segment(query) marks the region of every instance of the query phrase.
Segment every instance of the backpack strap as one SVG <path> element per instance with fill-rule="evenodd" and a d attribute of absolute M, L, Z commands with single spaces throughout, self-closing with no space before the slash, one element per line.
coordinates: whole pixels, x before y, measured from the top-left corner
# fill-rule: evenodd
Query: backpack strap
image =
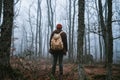
<path fill-rule="evenodd" d="M 61 31 L 59 34 L 63 33 L 65 31 Z"/>

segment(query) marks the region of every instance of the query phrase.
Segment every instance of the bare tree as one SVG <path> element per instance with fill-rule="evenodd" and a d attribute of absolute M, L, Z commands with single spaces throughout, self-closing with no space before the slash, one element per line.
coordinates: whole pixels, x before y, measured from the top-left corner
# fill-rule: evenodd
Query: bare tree
<path fill-rule="evenodd" d="M 42 56 L 42 32 L 41 28 L 42 22 L 42 16 L 41 5 L 41 1 L 43 0 L 38 0 L 38 4 L 39 14 L 39 57 Z"/>
<path fill-rule="evenodd" d="M 105 42 L 106 41 L 106 26 L 105 26 L 105 22 L 103 18 L 103 9 L 102 9 L 102 3 L 101 3 L 101 0 L 98 0 L 98 3 L 99 5 L 98 6 L 99 6 L 100 27 L 101 26 L 101 30 L 102 30 L 102 37 L 103 37 L 104 43 L 105 44 L 105 52 L 104 55 L 106 55 L 107 54 L 107 49 L 106 49 L 106 42 Z M 105 59 L 107 59 L 105 58 Z M 106 61 L 106 60 L 105 61 Z"/>
<path fill-rule="evenodd" d="M 83 59 L 82 61 L 83 52 L 83 48 L 84 34 L 85 28 L 84 19 L 85 5 L 85 0 L 79 0 L 78 3 L 78 31 L 77 44 L 77 56 L 78 66 L 79 76 L 79 80 L 85 80 L 86 76 L 85 77 L 85 72 L 82 66 L 82 63 Z"/>
<path fill-rule="evenodd" d="M 47 0 L 47 4 L 48 12 L 48 27 L 50 27 L 52 33 L 54 25 L 53 20 L 54 12 L 53 14 L 53 9 L 51 3 L 52 5 L 52 1 L 51 0 Z"/>
<path fill-rule="evenodd" d="M 29 7 L 29 13 L 28 11 L 29 21 L 30 27 L 31 37 L 31 41 L 29 49 L 30 50 L 30 54 L 33 54 L 32 51 L 33 53 L 34 45 L 34 35 L 32 23 L 31 16 L 31 8 L 33 4 L 33 2 Z M 31 56 L 32 55 L 30 55 L 30 56 Z"/>
<path fill-rule="evenodd" d="M 71 32 L 72 32 L 71 29 L 71 11 L 72 5 L 71 7 L 72 2 L 73 1 L 69 0 L 69 13 L 68 20 L 69 18 L 68 22 L 69 32 L 69 51 L 68 49 L 69 53 L 69 56 L 68 54 L 70 62 L 72 59 L 72 53 L 73 55 L 72 50 L 72 46 L 71 41 L 72 43 Z"/>
<path fill-rule="evenodd" d="M 50 0 L 46 0 L 47 2 L 47 11 L 48 23 L 47 27 L 48 26 L 47 32 L 48 30 L 47 35 L 47 52 L 49 49 L 49 45 L 48 47 L 49 43 L 49 40 L 50 32 L 52 32 L 54 27 L 54 13 L 55 9 L 54 11 L 55 8 L 52 7 L 52 1 Z M 49 57 L 49 54 L 46 56 Z"/>
<path fill-rule="evenodd" d="M 2 11 L 3 7 L 2 9 L 3 4 L 3 0 L 0 0 L 0 24 L 1 22 L 2 18 L 1 20 Z"/>
<path fill-rule="evenodd" d="M 35 50 L 36 56 L 39 56 L 39 58 L 42 54 L 42 33 L 41 28 L 42 16 L 41 5 L 41 1 L 43 0 L 38 0 L 37 9 L 37 16 L 36 23 L 37 21 L 36 28 L 36 36 L 35 40 L 36 38 L 35 43 L 36 47 L 35 45 Z M 39 43 L 39 44 L 38 45 L 38 43 Z"/>
<path fill-rule="evenodd" d="M 74 45 L 75 37 L 74 33 L 75 27 L 76 22 L 75 24 L 76 14 L 76 1 L 78 0 L 74 0 L 73 3 L 73 13 L 72 17 L 73 15 L 72 20 L 71 24 L 72 23 L 71 25 L 72 29 L 71 36 L 71 53 L 72 61 L 74 59 L 74 55 L 72 54 L 76 53 L 73 51 L 75 51 L 74 48 L 75 50 Z"/>
<path fill-rule="evenodd" d="M 108 60 L 107 67 L 107 80 L 112 80 L 112 70 L 113 56 L 113 41 L 112 28 L 112 0 L 108 0 L 108 15 L 107 24 L 107 28 L 108 32 L 107 30 L 108 34 L 108 46 L 107 49 L 108 47 L 107 51 L 108 49 L 107 53 L 108 51 L 107 56 L 107 62 Z"/>
<path fill-rule="evenodd" d="M 105 52 L 106 56 L 105 59 L 106 57 L 107 71 L 107 80 L 112 80 L 112 69 L 113 55 L 113 43 L 112 28 L 112 0 L 107 0 L 106 2 L 107 8 L 105 8 L 109 10 L 107 11 L 106 12 L 107 17 L 106 20 L 107 21 L 105 26 L 105 22 L 103 18 L 103 13 L 101 0 L 98 0 L 99 8 L 99 12 L 101 27 L 103 35 L 104 42 L 105 46 Z"/>
<path fill-rule="evenodd" d="M 11 43 L 11 39 L 12 33 L 13 23 L 14 9 L 14 0 L 3 0 L 3 6 L 4 4 L 3 11 L 3 22 L 1 27 L 1 31 L 0 44 L 0 78 L 3 80 L 5 79 L 7 75 L 9 75 L 10 72 L 9 71 L 11 70 L 10 63 L 10 55 Z"/>

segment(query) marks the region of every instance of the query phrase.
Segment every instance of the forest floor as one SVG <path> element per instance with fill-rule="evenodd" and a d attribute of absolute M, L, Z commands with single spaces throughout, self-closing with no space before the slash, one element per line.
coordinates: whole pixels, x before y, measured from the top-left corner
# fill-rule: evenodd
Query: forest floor
<path fill-rule="evenodd" d="M 17 70 L 20 71 L 21 75 L 22 73 L 24 78 L 23 80 L 58 80 L 59 74 L 59 69 L 57 65 L 57 68 L 55 78 L 52 78 L 54 77 L 50 74 L 51 70 L 51 61 L 52 60 L 48 59 L 47 60 L 43 58 L 39 60 L 29 60 L 22 58 L 12 57 L 11 60 L 11 64 L 12 68 Z M 106 69 L 105 69 L 103 65 L 84 65 L 84 69 L 87 76 L 88 80 L 105 80 Z M 64 71 L 63 80 L 78 80 L 78 69 L 77 64 L 71 63 L 64 63 Z M 118 65 L 114 65 L 112 71 L 113 69 L 113 80 L 120 80 L 120 66 Z"/>

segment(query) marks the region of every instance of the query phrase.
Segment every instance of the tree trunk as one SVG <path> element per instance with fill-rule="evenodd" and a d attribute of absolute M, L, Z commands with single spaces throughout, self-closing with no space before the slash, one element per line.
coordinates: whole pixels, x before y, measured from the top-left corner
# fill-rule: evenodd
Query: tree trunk
<path fill-rule="evenodd" d="M 53 22 L 53 11 L 52 7 L 51 3 L 52 5 L 51 0 L 47 0 L 47 5 L 48 11 L 47 15 L 48 13 L 48 27 L 50 27 L 52 33 L 53 29 L 53 25 L 54 27 Z"/>
<path fill-rule="evenodd" d="M 85 74 L 84 70 L 82 66 L 82 63 L 83 59 L 82 61 L 83 52 L 83 48 L 84 34 L 85 28 L 84 19 L 85 5 L 85 0 L 78 0 L 78 30 L 77 43 L 77 56 L 78 68 L 79 76 L 79 80 L 85 80 L 86 77 Z"/>
<path fill-rule="evenodd" d="M 103 37 L 105 45 L 105 49 L 106 59 L 105 57 L 106 61 L 105 59 L 107 66 L 106 64 L 107 68 L 107 75 L 106 79 L 108 80 L 112 80 L 112 66 L 113 58 L 112 60 L 113 56 L 113 43 L 112 28 L 112 0 L 107 0 L 107 3 L 106 1 L 108 10 L 107 13 L 108 17 L 107 18 L 107 25 L 105 26 L 103 19 L 103 17 L 102 12 L 103 14 L 102 9 L 102 5 L 101 0 L 99 0 L 98 4 L 99 2 L 99 10 L 100 18 L 101 22 L 100 20 L 101 24 L 101 27 L 103 32 L 101 33 L 103 33 Z"/>
<path fill-rule="evenodd" d="M 107 63 L 107 54 L 106 56 L 107 52 L 107 41 L 106 43 L 107 39 L 107 33 L 105 23 L 103 17 L 103 13 L 101 0 L 98 0 L 99 12 L 100 22 L 100 26 L 102 31 L 102 35 L 104 42 L 104 48 L 105 46 L 104 53 L 105 59 L 105 63 Z M 105 65 L 106 67 L 106 64 Z"/>
<path fill-rule="evenodd" d="M 95 45 L 94 43 L 95 55 L 94 53 L 95 57 L 95 62 L 97 62 L 97 48 L 96 41 L 96 37 L 94 33 L 94 38 L 95 42 L 94 40 Z"/>
<path fill-rule="evenodd" d="M 39 49 L 38 56 L 41 57 L 42 55 L 42 37 L 40 36 L 42 36 L 41 32 L 42 34 L 41 29 L 41 21 L 42 17 L 41 6 L 41 0 L 38 0 L 38 12 L 39 10 L 38 14 L 39 14 L 38 20 L 39 20 L 38 24 L 39 28 L 38 26 L 38 31 L 39 35 L 38 33 L 39 37 Z"/>
<path fill-rule="evenodd" d="M 87 31 L 88 35 L 88 54 L 92 53 L 90 51 L 90 31 L 89 33 L 90 29 L 90 15 L 89 14 L 87 15 L 88 21 L 88 33 Z M 87 13 L 90 13 L 90 10 L 88 9 Z"/>
<path fill-rule="evenodd" d="M 78 11 L 78 35 L 77 39 L 78 37 L 77 44 L 77 48 L 78 58 L 78 62 L 81 63 L 82 63 L 82 59 L 81 59 L 83 55 L 83 48 L 84 34 L 85 29 L 84 18 L 84 7 L 85 3 L 84 0 L 79 0 L 78 2 L 79 6 Z"/>
<path fill-rule="evenodd" d="M 100 53 L 100 62 L 102 62 L 102 55 L 103 57 L 102 53 L 103 49 L 102 51 L 102 42 L 101 44 L 102 40 L 100 34 L 99 36 L 99 45 L 100 51 L 99 49 Z"/>
<path fill-rule="evenodd" d="M 8 72 L 10 68 L 10 55 L 11 41 L 12 32 L 13 24 L 13 20 L 14 12 L 13 8 L 14 0 L 3 0 L 4 7 L 3 8 L 3 22 L 1 27 L 1 31 L 0 46 L 0 79 L 2 76 L 3 79 L 1 80 L 5 80 L 4 79 L 7 75 L 8 74 L 10 73 Z"/>
<path fill-rule="evenodd" d="M 69 56 L 68 54 L 69 58 L 70 63 L 72 60 L 72 40 L 71 36 L 72 38 L 71 34 L 72 30 L 71 32 L 71 7 L 72 9 L 71 5 L 71 3 L 72 5 L 71 0 L 69 0 L 69 12 L 68 16 L 69 14 L 68 18 L 69 20 L 68 21 L 69 33 L 69 51 L 68 49 L 69 53 Z"/>
<path fill-rule="evenodd" d="M 2 9 L 3 1 L 4 0 L 0 0 L 0 23 L 1 25 L 1 21 L 2 19 L 1 20 L 2 11 L 3 7 Z"/>
<path fill-rule="evenodd" d="M 47 52 L 49 49 L 49 45 L 48 47 L 49 44 L 49 42 L 50 30 L 52 33 L 54 25 L 52 24 L 54 24 L 53 21 L 53 15 L 54 17 L 53 9 L 51 3 L 52 5 L 51 0 L 46 0 L 47 2 L 47 6 L 48 10 L 47 8 L 48 12 L 47 10 L 48 18 L 48 27 L 47 40 Z M 46 56 L 49 57 L 49 54 Z M 48 51 L 48 53 L 49 53 L 49 52 Z"/>
<path fill-rule="evenodd" d="M 30 27 L 31 35 L 31 41 L 29 51 L 30 49 L 30 60 L 31 58 L 33 53 L 34 43 L 34 35 L 32 23 L 31 19 L 31 15 L 30 12 L 32 11 L 30 11 L 33 4 L 32 3 L 29 7 L 29 14 L 28 12 L 29 20 Z"/>
<path fill-rule="evenodd" d="M 107 53 L 108 51 L 107 56 L 107 62 L 108 60 L 107 66 L 108 70 L 107 68 L 107 80 L 112 80 L 112 69 L 113 55 L 113 42 L 112 29 L 112 0 L 108 0 L 108 17 L 107 24 L 107 28 L 108 32 L 107 30 L 108 34 L 108 45 L 107 49 L 108 47 L 107 51 L 108 49 Z"/>
<path fill-rule="evenodd" d="M 74 39 L 75 39 L 74 35 L 74 31 L 75 27 L 74 29 L 75 25 L 75 17 L 76 19 L 75 15 L 76 11 L 75 13 L 76 9 L 75 5 L 76 1 L 77 0 L 74 0 L 73 5 L 74 9 L 73 7 L 74 12 L 73 10 L 73 15 L 72 28 L 72 37 L 70 38 L 72 38 L 71 42 L 72 40 L 71 45 L 72 43 L 71 47 L 72 45 L 71 49 L 72 53 L 71 51 L 72 55 L 71 57 L 72 57 L 73 60 L 74 58 L 73 59 L 74 55 L 73 57 L 74 51 Z"/>

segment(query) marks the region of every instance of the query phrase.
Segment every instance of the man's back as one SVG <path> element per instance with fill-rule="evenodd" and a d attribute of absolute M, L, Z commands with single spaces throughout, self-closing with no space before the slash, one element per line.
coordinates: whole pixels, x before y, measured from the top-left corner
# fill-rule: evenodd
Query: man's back
<path fill-rule="evenodd" d="M 54 50 L 62 50 L 63 48 L 63 42 L 61 36 L 61 34 L 64 32 L 62 31 L 58 33 L 54 33 L 53 37 L 52 37 L 51 41 L 50 45 L 51 43 L 51 49 Z"/>
<path fill-rule="evenodd" d="M 58 30 L 54 30 L 51 35 L 50 40 L 50 48 L 51 52 L 54 52 L 52 53 L 60 51 L 61 53 L 61 51 L 66 54 L 65 51 L 67 51 L 67 37 L 66 33 L 62 30 L 56 29 Z M 61 31 L 61 35 L 60 33 L 63 44 L 63 49 L 61 50 L 55 50 L 51 48 L 51 41 L 54 36 L 54 34 L 59 34 Z"/>

